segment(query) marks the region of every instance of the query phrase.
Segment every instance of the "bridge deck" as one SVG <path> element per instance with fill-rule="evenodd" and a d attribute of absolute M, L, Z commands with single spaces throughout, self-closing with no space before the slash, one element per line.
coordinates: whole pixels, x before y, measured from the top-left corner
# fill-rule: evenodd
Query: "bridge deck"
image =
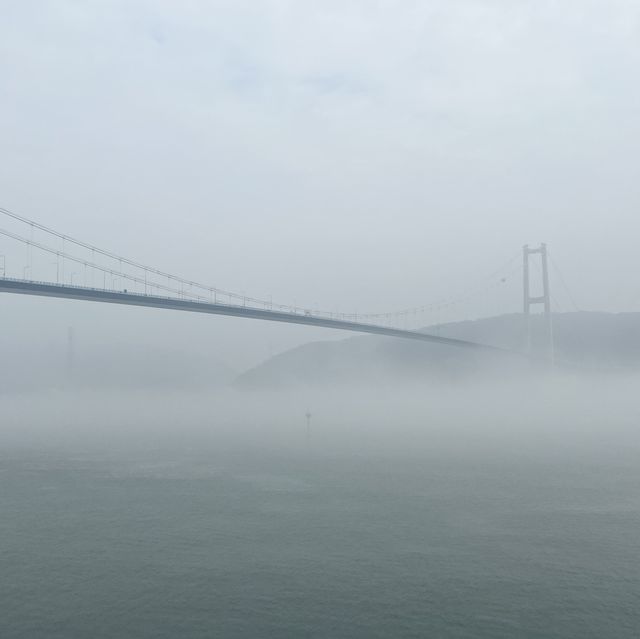
<path fill-rule="evenodd" d="M 404 330 L 377 325 L 316 316 L 311 314 L 300 314 L 250 307 L 181 299 L 118 291 L 6 278 L 0 278 L 0 292 L 128 305 L 221 315 L 305 325 L 401 338 L 465 348 L 514 354 L 512 351 L 470 341 L 434 335 L 412 330 Z"/>

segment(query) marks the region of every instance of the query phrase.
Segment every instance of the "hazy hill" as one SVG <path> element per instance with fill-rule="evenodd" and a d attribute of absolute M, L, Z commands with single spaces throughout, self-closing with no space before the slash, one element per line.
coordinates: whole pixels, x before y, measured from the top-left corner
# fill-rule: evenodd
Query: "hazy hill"
<path fill-rule="evenodd" d="M 338 341 L 312 342 L 279 354 L 240 375 L 234 384 L 243 388 L 258 388 L 279 387 L 300 383 L 318 384 L 380 380 L 428 378 L 453 379 L 475 375 L 504 375 L 528 371 L 531 367 L 516 359 L 497 357 L 447 346 L 374 336 L 357 336 Z M 610 314 L 606 313 L 579 312 L 554 315 L 554 334 L 557 359 L 587 370 L 640 368 L 640 313 Z M 447 324 L 428 328 L 426 332 L 475 341 L 522 351 L 524 343 L 523 317 L 519 313 L 478 320 Z M 542 317 L 533 317 L 534 341 L 542 328 Z"/>

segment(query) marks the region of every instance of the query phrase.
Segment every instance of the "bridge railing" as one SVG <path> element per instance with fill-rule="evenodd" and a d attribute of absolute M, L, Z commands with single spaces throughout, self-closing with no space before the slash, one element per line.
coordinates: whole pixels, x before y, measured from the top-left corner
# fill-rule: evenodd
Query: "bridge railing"
<path fill-rule="evenodd" d="M 203 297 L 186 294 L 182 297 L 171 296 L 154 293 L 142 293 L 124 288 L 119 289 L 104 287 L 94 287 L 41 280 L 8 277 L 0 274 L 0 281 L 8 281 L 16 283 L 31 284 L 80 291 L 102 293 L 111 293 L 140 298 L 151 298 L 169 301 L 187 301 L 199 304 L 229 308 L 251 308 L 269 313 L 280 314 L 286 313 L 297 316 L 321 319 L 327 319 L 352 323 L 375 327 L 380 325 L 375 323 L 359 320 L 357 315 L 353 315 L 325 312 L 317 312 L 299 307 L 283 307 L 279 305 L 271 305 L 271 307 L 266 303 L 262 305 L 224 303 L 207 299 Z M 154 287 L 150 282 L 149 286 Z"/>

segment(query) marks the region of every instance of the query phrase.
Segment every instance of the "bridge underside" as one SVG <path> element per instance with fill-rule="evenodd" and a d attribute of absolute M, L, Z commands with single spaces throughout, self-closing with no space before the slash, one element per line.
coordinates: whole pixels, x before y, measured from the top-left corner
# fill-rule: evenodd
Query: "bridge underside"
<path fill-rule="evenodd" d="M 450 338 L 409 330 L 405 330 L 376 325 L 302 314 L 247 307 L 204 302 L 125 292 L 11 279 L 7 278 L 0 278 L 0 292 L 28 295 L 146 307 L 238 317 L 267 321 L 272 321 L 365 333 L 441 344 L 451 346 L 497 353 L 514 354 L 504 349 L 465 340 Z"/>

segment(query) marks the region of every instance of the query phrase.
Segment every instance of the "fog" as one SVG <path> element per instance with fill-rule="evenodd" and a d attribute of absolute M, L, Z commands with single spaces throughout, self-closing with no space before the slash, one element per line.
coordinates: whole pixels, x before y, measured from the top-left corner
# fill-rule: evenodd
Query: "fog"
<path fill-rule="evenodd" d="M 640 5 L 632 0 L 375 0 L 230 0 L 77 2 L 70 0 L 7 0 L 0 9 L 0 288 L 16 280 L 103 289 L 111 295 L 164 295 L 193 300 L 197 288 L 209 303 L 280 309 L 298 321 L 321 311 L 465 342 L 469 348 L 250 319 L 0 293 L 0 633 L 3 639 L 110 637 L 363 637 L 637 637 L 640 486 L 640 290 L 639 269 Z M 523 287 L 536 304 L 531 319 L 523 311 Z"/>
<path fill-rule="evenodd" d="M 101 3 L 5 2 L 0 27 L 0 132 L 4 162 L 0 180 L 1 204 L 66 233 L 177 274 L 256 297 L 345 312 L 392 311 L 461 295 L 478 275 L 490 273 L 527 243 L 548 242 L 579 308 L 610 311 L 637 310 L 640 302 L 635 246 L 639 194 L 635 160 L 640 124 L 638 117 L 639 10 L 634 2 L 402 2 L 264 2 L 119 2 Z M 253 364 L 269 354 L 318 337 L 302 330 L 216 320 L 207 334 L 229 358 Z M 26 313 L 11 314 L 15 301 L 7 302 L 3 312 L 5 330 L 19 330 Z M 500 301 L 500 312 L 520 310 L 520 294 L 510 289 Z M 86 307 L 76 305 L 66 325 L 95 320 Z M 139 338 L 138 326 L 127 329 L 124 321 L 117 332 L 131 342 Z M 497 313 L 497 301 L 488 308 L 469 308 L 470 317 Z M 50 304 L 46 308 L 51 322 L 67 311 Z M 22 262 L 7 261 L 8 274 L 22 274 Z M 554 295 L 566 308 L 571 306 L 557 282 Z M 462 319 L 453 312 L 441 321 Z M 178 319 L 182 331 L 194 328 Z"/>
<path fill-rule="evenodd" d="M 3 426 L 0 443 L 4 449 L 76 453 L 124 454 L 128 451 L 148 457 L 209 451 L 216 459 L 224 450 L 236 453 L 295 456 L 345 455 L 356 458 L 416 457 L 424 460 L 449 458 L 520 463 L 529 460 L 553 462 L 591 460 L 615 465 L 637 459 L 640 445 L 636 392 L 638 377 L 590 378 L 556 375 L 552 378 L 504 382 L 389 386 L 382 388 L 301 388 L 279 392 L 246 392 L 222 389 L 213 392 L 177 391 L 86 391 L 82 393 L 61 390 L 3 397 Z M 311 412 L 308 430 L 304 414 Z"/>

